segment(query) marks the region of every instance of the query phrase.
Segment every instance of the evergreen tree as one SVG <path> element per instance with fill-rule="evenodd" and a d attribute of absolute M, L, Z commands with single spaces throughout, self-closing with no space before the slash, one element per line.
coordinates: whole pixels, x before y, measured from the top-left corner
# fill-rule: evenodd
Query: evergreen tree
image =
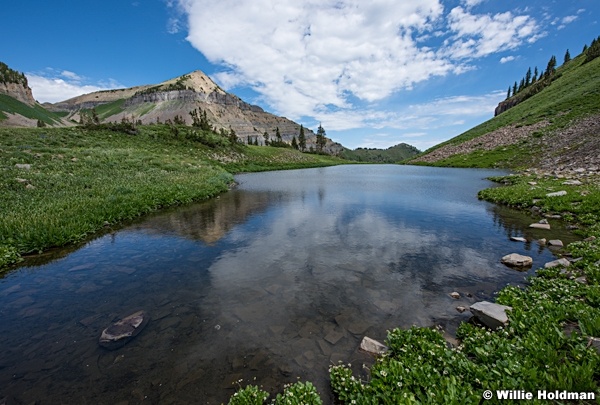
<path fill-rule="evenodd" d="M 291 146 L 295 149 L 297 150 L 299 149 L 297 141 L 295 136 L 294 134 L 291 142 Z"/>
<path fill-rule="evenodd" d="M 269 135 L 267 131 L 265 131 L 263 135 L 264 139 L 264 145 L 267 146 L 269 145 Z"/>
<path fill-rule="evenodd" d="M 537 66 L 536 66 L 534 70 L 534 73 L 532 79 L 532 83 L 535 83 L 537 81 L 538 75 L 539 74 Z"/>
<path fill-rule="evenodd" d="M 528 87 L 530 85 L 531 81 L 532 74 L 531 69 L 532 68 L 529 68 L 526 74 L 525 79 L 525 87 Z"/>
<path fill-rule="evenodd" d="M 276 127 L 276 137 L 277 143 L 281 144 L 282 142 L 282 137 L 280 131 L 278 127 Z"/>
<path fill-rule="evenodd" d="M 317 150 L 318 152 L 322 152 L 324 147 L 326 143 L 326 133 L 324 129 L 321 124 L 320 124 L 317 130 L 316 141 Z"/>
<path fill-rule="evenodd" d="M 238 140 L 237 135 L 233 128 L 230 125 L 229 132 L 229 139 L 232 145 L 233 145 L 237 144 Z"/>
<path fill-rule="evenodd" d="M 564 57 L 564 61 L 563 65 L 564 64 L 568 63 L 571 59 L 571 56 L 568 49 L 567 49 Z"/>
<path fill-rule="evenodd" d="M 509 86 L 508 89 L 506 99 L 509 99 L 511 96 L 511 86 Z"/>
<path fill-rule="evenodd" d="M 518 92 L 520 92 L 524 89 L 525 85 L 525 80 L 526 79 L 522 78 L 519 85 L 518 90 Z"/>
<path fill-rule="evenodd" d="M 584 63 L 590 62 L 592 60 L 600 56 L 600 39 L 594 39 L 589 47 L 585 52 L 586 56 Z"/>
<path fill-rule="evenodd" d="M 512 91 L 513 96 L 517 94 L 517 83 L 515 80 Z"/>
<path fill-rule="evenodd" d="M 556 57 L 553 55 L 550 59 L 547 65 L 546 71 L 545 72 L 545 76 L 548 77 L 552 75 L 555 72 L 556 68 Z"/>
<path fill-rule="evenodd" d="M 304 130 L 303 125 L 301 125 L 300 130 L 298 141 L 299 150 L 303 152 L 305 151 L 306 147 L 306 139 Z"/>

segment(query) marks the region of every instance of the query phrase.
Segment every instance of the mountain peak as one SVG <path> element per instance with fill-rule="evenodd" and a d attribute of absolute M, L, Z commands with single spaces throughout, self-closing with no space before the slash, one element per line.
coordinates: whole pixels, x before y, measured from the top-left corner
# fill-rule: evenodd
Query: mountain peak
<path fill-rule="evenodd" d="M 226 92 L 219 87 L 214 81 L 203 72 L 199 70 L 194 71 L 189 73 L 166 81 L 161 83 L 160 86 L 166 90 L 170 89 L 177 90 L 183 90 L 187 89 L 195 91 L 195 92 L 209 94 L 215 92 L 222 94 L 226 94 Z"/>

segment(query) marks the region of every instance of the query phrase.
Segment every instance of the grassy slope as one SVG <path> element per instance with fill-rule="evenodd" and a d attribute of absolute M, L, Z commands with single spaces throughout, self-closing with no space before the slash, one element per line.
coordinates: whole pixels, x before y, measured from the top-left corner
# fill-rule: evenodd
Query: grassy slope
<path fill-rule="evenodd" d="M 174 137 L 168 126 L 141 126 L 137 136 L 106 130 L 88 130 L 80 128 L 56 128 L 0 129 L 0 213 L 0 265 L 17 260 L 19 254 L 38 251 L 79 241 L 103 227 L 105 222 L 114 223 L 141 215 L 165 206 L 205 199 L 227 190 L 233 179 L 232 172 L 320 166 L 343 163 L 338 159 L 323 156 L 307 155 L 287 149 L 264 147 L 247 148 L 242 146 L 212 149 L 194 141 Z M 30 164 L 29 170 L 16 167 L 16 164 Z"/>
<path fill-rule="evenodd" d="M 32 107 L 4 94 L 0 94 L 0 120 L 8 118 L 4 113 L 4 112 L 20 114 L 25 117 L 42 121 L 49 125 L 55 125 L 60 123 L 60 119 L 59 116 L 45 109 L 41 105 L 37 104 Z"/>
<path fill-rule="evenodd" d="M 115 101 L 97 106 L 95 109 L 100 119 L 103 120 L 111 116 L 119 113 L 124 110 L 122 107 L 126 99 L 120 99 Z"/>
<path fill-rule="evenodd" d="M 513 124 L 520 125 L 530 125 L 547 119 L 551 124 L 542 130 L 537 136 L 566 127 L 574 120 L 600 112 L 600 57 L 589 63 L 583 64 L 584 56 L 581 55 L 557 69 L 556 73 L 559 77 L 549 86 L 539 93 L 505 112 L 444 143 L 439 144 L 425 152 L 426 153 L 444 146 L 458 144 L 483 135 L 502 127 Z M 531 148 L 526 145 L 514 145 L 490 151 L 480 151 L 465 155 L 458 155 L 435 163 L 434 165 L 441 166 L 470 167 L 518 166 L 527 161 L 527 156 L 531 154 Z"/>

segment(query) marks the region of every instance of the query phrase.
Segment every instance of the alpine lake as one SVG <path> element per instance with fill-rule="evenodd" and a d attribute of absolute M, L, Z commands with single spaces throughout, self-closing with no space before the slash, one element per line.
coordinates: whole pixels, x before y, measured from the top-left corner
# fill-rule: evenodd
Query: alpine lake
<path fill-rule="evenodd" d="M 366 380 L 374 357 L 358 349 L 364 335 L 385 342 L 386 330 L 413 326 L 440 327 L 451 337 L 460 322 L 468 321 L 472 314 L 455 309 L 482 300 L 494 301 L 494 293 L 506 285 L 524 285 L 535 269 L 555 259 L 554 252 L 536 239 L 561 239 L 565 244 L 578 239 L 558 220 L 551 220 L 551 231 L 527 227 L 541 218 L 478 200 L 477 191 L 495 185 L 485 178 L 506 173 L 492 170 L 454 169 L 391 165 L 351 165 L 321 168 L 236 175 L 237 188 L 206 202 L 165 210 L 102 233 L 80 245 L 52 251 L 27 259 L 20 267 L 3 274 L 0 283 L 0 404 L 225 404 L 235 390 L 248 384 L 260 385 L 274 396 L 288 382 L 313 381 L 325 403 L 333 403 L 327 367 L 340 361 L 352 364 L 355 374 Z M 99 335 L 113 322 L 142 309 L 151 318 L 140 334 L 119 349 L 109 350 L 99 345 Z M 514 252 L 533 257 L 533 267 L 523 272 L 502 265 L 501 257 Z M 513 242 L 510 236 L 524 236 L 530 242 Z M 459 300 L 448 295 L 459 291 Z"/>

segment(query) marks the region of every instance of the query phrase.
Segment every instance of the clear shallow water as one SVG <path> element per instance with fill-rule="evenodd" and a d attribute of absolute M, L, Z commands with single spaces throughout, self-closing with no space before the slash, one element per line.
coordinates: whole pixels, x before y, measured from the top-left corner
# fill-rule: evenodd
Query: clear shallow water
<path fill-rule="evenodd" d="M 351 361 L 358 375 L 372 359 L 356 349 L 364 335 L 384 341 L 388 328 L 441 325 L 452 332 L 470 313 L 458 314 L 456 306 L 493 298 L 493 293 L 508 283 L 520 284 L 527 274 L 507 268 L 498 262 L 503 255 L 515 252 L 533 256 L 535 269 L 554 258 L 551 251 L 534 243 L 509 242 L 509 236 L 557 238 L 567 242 L 575 239 L 554 220 L 552 232 L 526 228 L 534 219 L 523 214 L 477 200 L 476 191 L 493 185 L 484 178 L 499 172 L 386 165 L 366 165 L 237 175 L 238 187 L 218 199 L 157 214 L 91 241 L 76 251 L 55 252 L 55 258 L 32 261 L 0 279 L 0 399 L 7 403 L 124 404 L 226 403 L 239 381 L 261 385 L 270 392 L 278 392 L 286 382 L 311 379 L 328 402 L 328 364 Z M 118 351 L 109 351 L 98 346 L 99 333 L 114 321 L 139 309 L 147 310 L 152 319 L 140 335 Z M 462 293 L 459 301 L 447 296 L 452 290 Z"/>

